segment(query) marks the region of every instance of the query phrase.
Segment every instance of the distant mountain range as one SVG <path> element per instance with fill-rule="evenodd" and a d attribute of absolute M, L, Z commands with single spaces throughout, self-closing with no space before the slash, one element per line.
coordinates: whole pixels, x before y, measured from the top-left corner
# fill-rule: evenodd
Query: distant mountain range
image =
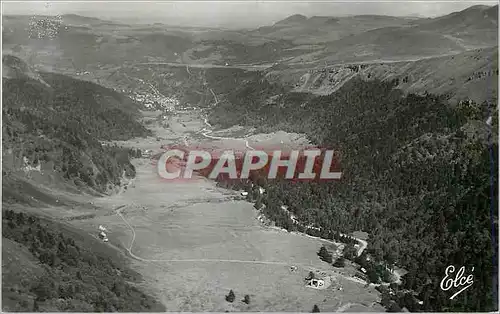
<path fill-rule="evenodd" d="M 426 19 L 372 15 L 362 15 L 346 17 L 319 17 L 315 16 L 308 18 L 303 15 L 293 15 L 270 26 L 262 27 L 254 31 L 254 33 L 270 38 L 290 39 L 297 43 L 306 43 L 310 44 L 335 41 L 350 36 L 360 35 L 362 37 L 349 39 L 349 43 L 339 42 L 337 46 L 343 46 L 350 43 L 373 45 L 379 45 L 376 41 L 383 40 L 385 45 L 400 42 L 404 44 L 411 42 L 416 45 L 422 45 L 436 48 L 436 41 L 442 41 L 447 50 L 454 47 L 453 41 L 457 46 L 467 46 L 476 47 L 497 45 L 496 38 L 498 23 L 498 6 L 473 6 L 462 11 L 449 14 L 441 17 Z M 364 32 L 378 30 L 377 31 L 362 35 Z"/>
<path fill-rule="evenodd" d="M 102 80 L 109 74 L 106 68 L 117 67 L 134 62 L 169 62 L 223 65 L 228 64 L 275 64 L 271 72 L 278 72 L 282 69 L 298 73 L 327 66 L 357 63 L 370 64 L 398 62 L 411 62 L 415 60 L 457 55 L 476 50 L 498 46 L 498 6 L 485 6 L 479 5 L 436 18 L 398 17 L 378 15 L 332 16 L 307 16 L 300 14 L 294 14 L 269 26 L 265 26 L 250 30 L 228 30 L 171 26 L 158 23 L 144 24 L 126 24 L 73 14 L 60 16 L 61 25 L 57 32 L 44 32 L 57 35 L 53 38 L 31 38 L 31 16 L 5 16 L 3 26 L 3 41 L 4 51 L 14 54 L 45 69 L 56 69 L 66 74 L 78 71 L 88 71 Z M 459 72 L 466 78 L 477 72 L 484 72 L 484 63 L 474 61 L 467 66 L 465 72 Z M 446 74 L 439 74 L 440 80 L 451 76 L 460 69 L 440 69 Z M 51 20 L 57 17 L 37 16 L 38 20 Z M 316 91 L 315 85 L 306 86 L 307 90 Z M 398 66 L 397 75 L 405 74 Z M 319 77 L 314 83 L 321 86 Z M 329 85 L 322 93 L 332 89 Z M 482 58 L 486 53 L 480 53 L 478 58 Z M 386 77 L 383 73 L 374 77 Z M 445 84 L 454 86 L 458 87 L 457 83 Z M 434 61 L 422 63 L 432 65 Z"/>

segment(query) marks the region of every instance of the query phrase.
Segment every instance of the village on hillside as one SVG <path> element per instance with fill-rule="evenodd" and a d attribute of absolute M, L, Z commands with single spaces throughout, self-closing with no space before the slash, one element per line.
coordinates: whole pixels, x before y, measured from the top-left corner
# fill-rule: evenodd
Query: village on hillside
<path fill-rule="evenodd" d="M 134 91 L 129 97 L 136 101 L 140 103 L 146 108 L 150 110 L 170 110 L 174 107 L 180 105 L 178 99 L 171 97 L 167 97 L 161 94 L 142 93 Z"/>

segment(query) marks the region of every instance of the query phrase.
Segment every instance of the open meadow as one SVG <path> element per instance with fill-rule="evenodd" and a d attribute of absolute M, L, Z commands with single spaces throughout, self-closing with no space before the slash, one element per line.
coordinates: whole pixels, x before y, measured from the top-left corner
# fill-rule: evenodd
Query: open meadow
<path fill-rule="evenodd" d="M 167 182 L 160 179 L 156 172 L 156 168 L 149 159 L 135 159 L 137 175 L 124 193 L 95 200 L 95 205 L 106 209 L 107 214 L 88 220 L 73 220 L 74 224 L 91 232 L 101 224 L 107 227 L 111 244 L 127 249 L 134 260 L 135 267 L 146 279 L 145 285 L 156 292 L 169 311 L 310 311 L 315 303 L 323 311 L 346 310 L 353 304 L 374 310 L 382 309 L 377 303 L 380 294 L 372 287 L 367 287 L 349 276 L 342 275 L 330 265 L 321 261 L 316 255 L 323 241 L 309 237 L 263 226 L 257 220 L 258 212 L 249 202 L 236 200 L 239 193 L 218 188 L 214 182 L 203 179 L 186 182 Z M 168 142 L 180 144 L 183 139 L 203 128 L 203 122 L 190 115 L 182 115 L 170 119 L 170 129 L 154 129 L 157 134 Z M 323 291 L 305 287 L 305 279 L 311 269 L 333 277 L 332 285 Z M 217 140 L 205 139 L 201 146 L 210 146 L 245 149 L 245 142 L 241 140 Z M 131 147 L 159 151 L 160 143 L 152 139 L 123 142 L 117 144 Z M 226 302 L 224 297 L 232 289 L 237 296 L 233 303 Z M 277 143 L 273 143 L 272 136 L 261 136 L 266 143 L 277 144 L 284 139 L 281 133 Z M 252 301 L 247 305 L 241 301 L 247 293 Z M 115 214 L 110 214 L 110 209 L 117 209 Z M 298 270 L 292 271 L 290 266 L 296 266 Z"/>

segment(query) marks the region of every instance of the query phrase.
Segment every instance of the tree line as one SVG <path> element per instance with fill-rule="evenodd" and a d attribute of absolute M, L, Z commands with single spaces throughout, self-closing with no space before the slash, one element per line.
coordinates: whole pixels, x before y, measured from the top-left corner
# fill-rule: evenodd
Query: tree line
<path fill-rule="evenodd" d="M 351 80 L 336 92 L 325 97 L 284 91 L 255 73 L 255 81 L 242 82 L 214 108 L 209 123 L 227 127 L 230 123 L 256 127 L 263 131 L 281 130 L 304 133 L 317 145 L 335 148 L 339 152 L 343 177 L 340 182 L 292 182 L 284 180 L 268 180 L 264 177 L 250 178 L 255 187 L 250 191 L 246 182 L 223 182 L 222 187 L 246 188 L 259 210 L 279 225 L 290 230 L 296 227 L 288 215 L 281 210 L 281 205 L 288 205 L 290 211 L 304 224 L 319 227 L 321 231 L 309 231 L 328 239 L 335 230 L 346 234 L 356 230 L 366 231 L 370 234 L 367 252 L 374 266 L 393 268 L 397 265 L 409 271 L 403 278 L 402 290 L 411 291 L 424 303 L 421 307 L 412 307 L 412 311 L 490 311 L 494 309 L 492 280 L 495 276 L 492 259 L 498 243 L 492 243 L 491 232 L 490 205 L 497 202 L 490 199 L 490 152 L 488 148 L 488 136 L 493 140 L 492 152 L 496 161 L 498 143 L 497 134 L 496 104 L 483 103 L 479 104 L 467 100 L 451 105 L 443 95 L 405 95 L 395 88 L 395 81 L 390 82 Z M 446 268 L 449 264 L 474 266 L 477 271 L 474 284 L 468 292 L 451 301 L 438 286 Z M 493 112 L 492 127 L 485 123 L 491 107 Z M 265 194 L 255 197 L 258 187 L 265 188 Z M 495 209 L 493 220 L 499 219 Z M 498 173 L 496 163 L 492 173 Z M 270 95 L 278 96 L 268 102 Z M 495 175 L 493 184 L 497 193 Z"/>

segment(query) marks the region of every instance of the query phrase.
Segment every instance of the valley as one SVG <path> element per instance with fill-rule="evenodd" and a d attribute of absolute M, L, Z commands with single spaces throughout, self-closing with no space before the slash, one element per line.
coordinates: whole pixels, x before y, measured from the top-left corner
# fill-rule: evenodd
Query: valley
<path fill-rule="evenodd" d="M 498 102 L 498 6 L 479 5 L 431 19 L 369 15 L 321 16 L 292 15 L 276 23 L 251 30 L 198 29 L 160 24 L 132 24 L 77 15 L 4 15 L 2 71 L 2 196 L 2 306 L 4 311 L 193 312 L 392 312 L 493 311 L 498 308 L 496 277 L 498 212 L 495 206 L 497 198 Z M 325 182 L 270 179 L 258 170 L 247 180 L 197 178 L 180 182 L 161 179 L 156 165 L 164 147 L 174 145 L 213 151 L 234 150 L 329 148 L 337 152 L 343 179 Z M 440 287 L 441 277 L 449 264 L 475 267 L 474 286 L 453 300 Z"/>
<path fill-rule="evenodd" d="M 238 193 L 216 187 L 214 183 L 202 178 L 194 182 L 172 183 L 161 181 L 149 159 L 135 159 L 136 178 L 129 182 L 127 190 L 109 197 L 89 198 L 81 203 L 92 202 L 99 210 L 77 207 L 78 217 L 94 214 L 92 218 L 74 219 L 66 216 L 70 223 L 92 235 L 100 224 L 106 226 L 111 245 L 124 248 L 133 259 L 133 268 L 143 275 L 148 285 L 154 287 L 158 296 L 168 311 L 276 311 L 306 311 L 315 304 L 320 304 L 325 311 L 335 311 L 339 308 L 346 310 L 353 304 L 367 311 L 377 311 L 381 309 L 376 303 L 378 292 L 372 287 L 364 287 L 366 283 L 352 276 L 354 269 L 333 270 L 315 256 L 322 242 L 329 242 L 262 226 L 257 218 L 258 213 L 249 202 L 236 200 Z M 205 123 L 192 112 L 174 117 L 169 123 L 170 129 L 156 128 L 154 134 L 172 142 L 178 142 L 188 135 L 202 129 Z M 309 271 L 321 272 L 334 278 L 335 284 L 329 289 L 319 293 L 305 286 L 304 279 Z M 231 288 L 238 295 L 249 294 L 253 300 L 250 305 L 240 304 L 228 305 L 223 297 Z M 127 142 L 115 142 L 120 145 L 157 151 L 161 143 L 154 141 L 133 139 Z M 205 140 L 201 146 L 234 149 L 238 140 L 215 140 L 209 143 Z M 40 208 L 51 217 L 59 217 L 57 208 Z M 299 267 L 298 271 L 290 272 L 291 265 Z M 104 209 L 115 208 L 114 214 Z M 274 140 L 270 138 L 266 142 L 272 145 Z"/>

